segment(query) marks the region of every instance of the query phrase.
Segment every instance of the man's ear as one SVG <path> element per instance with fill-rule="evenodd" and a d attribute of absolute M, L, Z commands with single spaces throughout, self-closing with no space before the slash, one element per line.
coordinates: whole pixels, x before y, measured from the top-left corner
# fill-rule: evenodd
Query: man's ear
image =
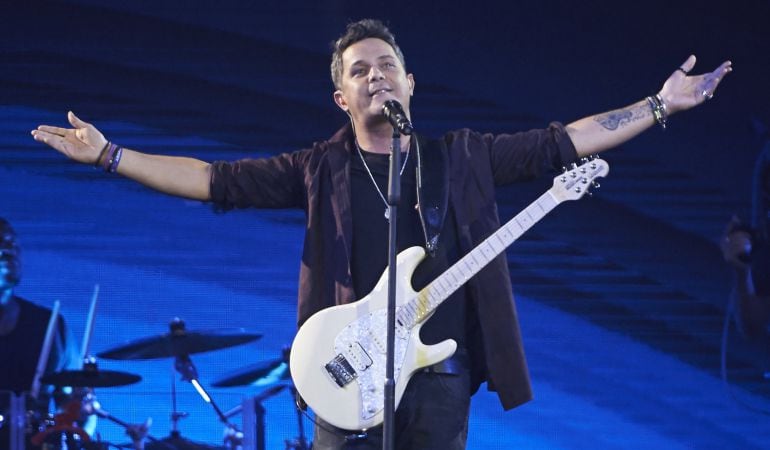
<path fill-rule="evenodd" d="M 407 78 L 409 85 L 409 95 L 411 96 L 414 94 L 415 82 L 413 74 L 409 73 L 408 75 L 407 73 Z"/>
<path fill-rule="evenodd" d="M 337 90 L 333 93 L 333 98 L 336 105 L 345 112 L 347 113 L 349 112 L 349 108 L 341 90 Z"/>

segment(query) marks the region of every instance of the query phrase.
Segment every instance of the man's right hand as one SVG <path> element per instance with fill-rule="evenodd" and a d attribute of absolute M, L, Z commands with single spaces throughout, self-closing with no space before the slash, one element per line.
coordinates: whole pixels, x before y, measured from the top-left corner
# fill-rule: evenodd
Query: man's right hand
<path fill-rule="evenodd" d="M 108 142 L 100 131 L 91 124 L 83 121 L 76 117 L 74 113 L 70 111 L 67 116 L 69 121 L 73 128 L 64 128 L 46 125 L 41 125 L 30 133 L 35 140 L 47 144 L 75 161 L 91 164 L 96 164 L 102 150 Z"/>

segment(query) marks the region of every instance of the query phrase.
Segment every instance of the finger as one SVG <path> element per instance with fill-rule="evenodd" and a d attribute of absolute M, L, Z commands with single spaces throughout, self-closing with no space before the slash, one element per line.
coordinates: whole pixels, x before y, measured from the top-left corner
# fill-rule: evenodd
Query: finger
<path fill-rule="evenodd" d="M 726 61 L 720 65 L 714 72 L 717 73 L 720 78 L 729 73 L 732 71 L 732 65 L 731 61 Z"/>
<path fill-rule="evenodd" d="M 691 71 L 694 67 L 696 62 L 696 59 L 695 55 L 690 55 L 684 62 L 680 67 L 685 73 L 687 73 Z"/>
<path fill-rule="evenodd" d="M 705 79 L 706 89 L 712 96 L 717 86 L 722 80 L 724 76 L 732 71 L 731 61 L 726 61 L 710 73 L 705 75 Z"/>
<path fill-rule="evenodd" d="M 46 144 L 58 150 L 62 148 L 65 141 L 63 137 L 59 135 L 45 131 L 41 130 L 33 130 L 32 135 L 35 140 Z"/>
<path fill-rule="evenodd" d="M 69 111 L 68 114 L 68 119 L 71 124 L 76 128 L 84 128 L 90 125 L 90 124 L 80 119 L 71 111 Z"/>
<path fill-rule="evenodd" d="M 64 136 L 69 132 L 73 131 L 74 130 L 59 127 L 44 125 L 40 125 L 37 129 L 48 133 L 53 134 L 60 136 Z"/>

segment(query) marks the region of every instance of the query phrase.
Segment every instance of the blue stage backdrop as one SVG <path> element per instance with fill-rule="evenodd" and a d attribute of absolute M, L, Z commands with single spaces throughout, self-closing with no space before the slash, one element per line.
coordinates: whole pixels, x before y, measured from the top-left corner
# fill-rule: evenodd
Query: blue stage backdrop
<path fill-rule="evenodd" d="M 506 414 L 484 384 L 473 399 L 468 449 L 725 448 L 770 448 L 770 383 L 762 377 L 770 355 L 731 331 L 728 337 L 728 385 L 720 377 L 720 348 L 730 277 L 715 243 L 732 213 L 747 217 L 752 164 L 760 148 L 761 125 L 770 123 L 768 2 L 755 0 L 711 7 L 695 2 L 493 2 L 418 4 L 411 2 L 264 2 L 32 1 L 4 8 L 0 24 L 0 214 L 16 226 L 23 251 L 24 275 L 18 294 L 48 307 L 59 301 L 74 338 L 81 341 L 93 288 L 99 285 L 99 301 L 91 347 L 94 353 L 167 332 L 170 321 L 180 317 L 191 332 L 239 328 L 262 335 L 261 340 L 191 356 L 202 382 L 225 411 L 275 385 L 212 388 L 212 383 L 247 366 L 276 360 L 295 335 L 298 271 L 305 223 L 302 211 L 244 210 L 221 213 L 204 203 L 167 197 L 118 177 L 75 163 L 33 141 L 28 132 L 41 123 L 64 126 L 70 109 L 119 144 L 153 153 L 193 156 L 207 161 L 267 156 L 308 146 L 333 134 L 346 120 L 332 103 L 328 45 L 350 20 L 366 17 L 384 18 L 397 35 L 417 83 L 413 103 L 414 125 L 427 136 L 462 127 L 494 132 L 523 130 L 627 105 L 657 91 L 663 81 L 692 52 L 699 57 L 696 71 L 709 70 L 730 57 L 736 68 L 710 103 L 695 111 L 671 117 L 666 132 L 655 129 L 605 156 L 612 170 L 593 197 L 560 206 L 507 251 L 536 399 Z M 123 422 L 138 423 L 152 417 L 151 435 L 162 439 L 171 433 L 173 409 L 184 414 L 177 426 L 183 437 L 199 444 L 222 445 L 224 428 L 211 407 L 174 371 L 171 357 L 148 361 L 99 359 L 99 368 L 137 373 L 143 380 L 131 386 L 95 389 L 101 406 Z M 299 434 L 299 423 L 288 388 L 264 401 L 268 449 L 281 449 Z M 499 190 L 500 216 L 506 221 L 550 186 L 551 178 Z M 100 419 L 97 437 L 115 444 L 129 441 L 119 425 Z M 308 439 L 312 439 L 312 422 L 301 418 Z"/>

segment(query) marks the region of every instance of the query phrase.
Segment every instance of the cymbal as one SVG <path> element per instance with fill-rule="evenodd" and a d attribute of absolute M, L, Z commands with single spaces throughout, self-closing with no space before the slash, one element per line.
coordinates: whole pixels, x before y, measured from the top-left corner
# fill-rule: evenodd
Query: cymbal
<path fill-rule="evenodd" d="M 139 339 L 100 353 L 97 355 L 102 358 L 121 360 L 138 360 L 174 357 L 216 350 L 239 345 L 259 339 L 263 335 L 251 333 L 246 333 L 243 329 L 215 330 L 195 332 L 187 331 L 182 327 L 181 331 L 178 329 L 162 335 Z"/>
<path fill-rule="evenodd" d="M 271 384 L 280 381 L 291 380 L 287 362 L 284 358 L 279 358 L 274 360 L 250 365 L 242 368 L 212 383 L 213 387 L 229 387 L 250 385 L 263 386 Z"/>
<path fill-rule="evenodd" d="M 84 387 L 112 387 L 133 384 L 142 380 L 141 376 L 125 372 L 106 370 L 101 370 L 88 369 L 84 370 L 67 370 L 54 373 L 41 378 L 41 383 L 59 386 Z"/>

